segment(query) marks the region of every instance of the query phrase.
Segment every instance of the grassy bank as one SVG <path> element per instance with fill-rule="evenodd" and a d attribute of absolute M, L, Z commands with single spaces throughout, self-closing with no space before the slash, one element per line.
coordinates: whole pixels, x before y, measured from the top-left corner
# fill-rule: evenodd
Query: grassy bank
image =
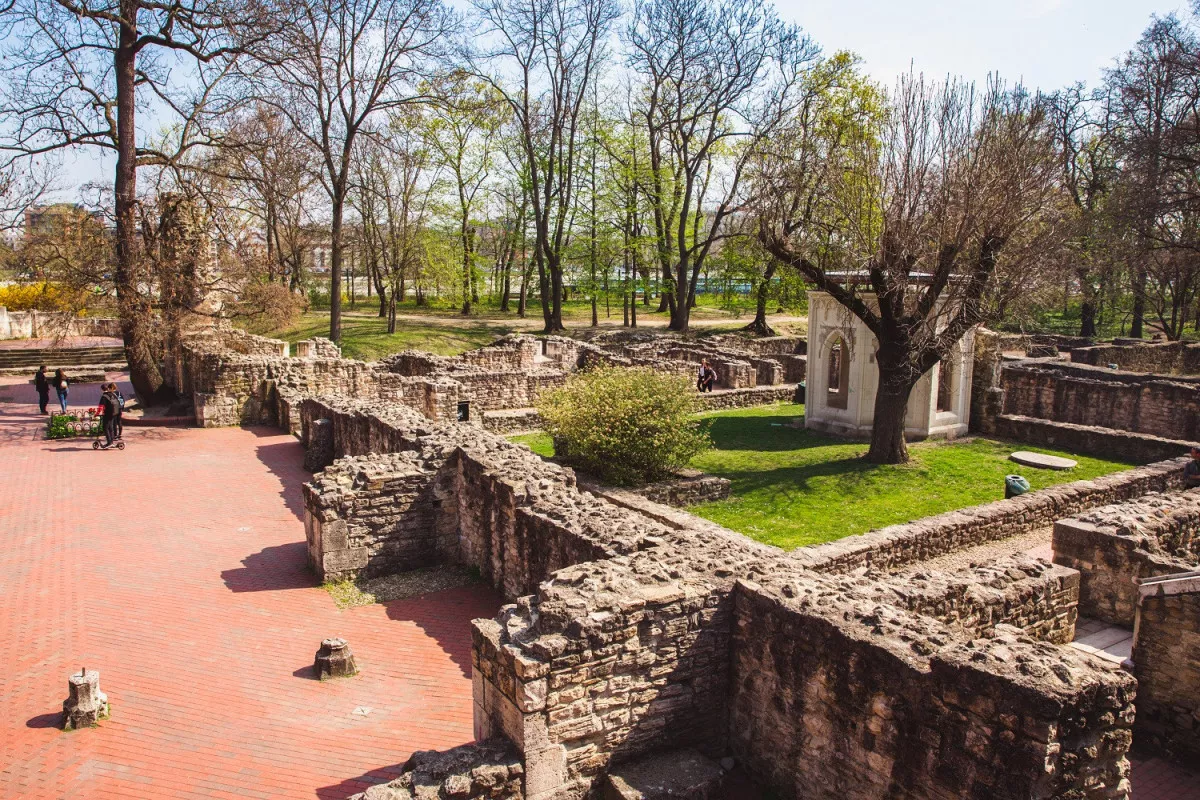
<path fill-rule="evenodd" d="M 1038 448 L 1042 452 L 1071 457 L 1080 463 L 1073 471 L 1061 472 L 1022 467 L 1008 460 L 1009 453 L 1029 446 L 978 437 L 954 442 L 927 442 L 910 445 L 912 461 L 905 465 L 871 465 L 860 459 L 867 446 L 789 426 L 803 415 L 803 405 L 777 405 L 708 413 L 714 448 L 696 458 L 691 465 L 705 472 L 730 479 L 733 493 L 730 500 L 693 507 L 691 512 L 765 543 L 789 549 L 842 537 L 1003 498 L 1005 474 L 1021 473 L 1035 489 L 1111 473 L 1133 466 L 1119 459 L 1105 460 Z M 543 433 L 516 437 L 544 456 L 554 448 Z"/>

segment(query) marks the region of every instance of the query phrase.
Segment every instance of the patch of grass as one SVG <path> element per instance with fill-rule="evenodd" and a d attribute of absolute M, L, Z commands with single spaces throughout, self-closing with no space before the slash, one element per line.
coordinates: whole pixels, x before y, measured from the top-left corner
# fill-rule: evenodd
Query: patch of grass
<path fill-rule="evenodd" d="M 461 320 L 441 319 L 427 324 L 410 320 L 397 320 L 396 333 L 388 334 L 386 319 L 360 314 L 344 314 L 342 346 L 345 357 L 368 361 L 374 361 L 405 349 L 417 349 L 440 355 L 452 356 L 490 343 L 514 330 L 513 326 L 500 322 L 470 317 Z M 317 336 L 328 336 L 329 314 L 321 312 L 311 312 L 303 315 L 297 323 L 284 329 L 267 332 L 268 336 L 283 339 L 291 343 Z"/>
<path fill-rule="evenodd" d="M 787 426 L 803 416 L 803 405 L 777 405 L 710 413 L 712 438 L 716 447 L 692 460 L 693 467 L 732 480 L 732 498 L 691 508 L 692 512 L 762 542 L 789 549 L 842 537 L 1003 498 L 1005 474 L 1023 474 L 1035 490 L 1061 483 L 1097 477 L 1131 467 L 1130 462 L 1092 458 L 1041 448 L 1037 450 L 1078 460 L 1077 468 L 1063 472 L 1025 468 L 1008 460 L 1009 453 L 1029 446 L 978 437 L 954 442 L 926 442 L 909 445 L 912 459 L 907 465 L 871 465 L 861 459 L 868 445 Z"/>
<path fill-rule="evenodd" d="M 707 413 L 714 448 L 693 459 L 691 467 L 731 480 L 732 498 L 691 508 L 691 512 L 764 543 L 788 549 L 822 542 L 1004 498 L 1004 476 L 1015 473 L 1025 476 L 1035 490 L 1062 483 L 1093 478 L 1135 466 L 1131 462 L 1093 458 L 1045 448 L 1036 450 L 1075 459 L 1080 465 L 1066 472 L 1026 468 L 1009 460 L 1010 453 L 1030 446 L 986 438 L 910 443 L 911 462 L 904 465 L 872 465 L 861 460 L 867 449 L 866 442 L 853 442 L 791 426 L 804 415 L 803 405 L 782 404 Z M 509 437 L 547 458 L 554 455 L 553 442 L 544 432 Z"/>
<path fill-rule="evenodd" d="M 326 583 L 321 587 L 329 593 L 339 608 L 344 608 L 368 605 L 375 603 L 376 599 L 374 595 L 359 588 L 353 580 L 347 579 L 334 583 Z"/>
<path fill-rule="evenodd" d="M 535 453 L 546 458 L 550 458 L 554 456 L 554 446 L 550 435 L 543 432 L 537 432 L 533 433 L 521 434 L 508 437 L 510 441 L 528 446 Z"/>

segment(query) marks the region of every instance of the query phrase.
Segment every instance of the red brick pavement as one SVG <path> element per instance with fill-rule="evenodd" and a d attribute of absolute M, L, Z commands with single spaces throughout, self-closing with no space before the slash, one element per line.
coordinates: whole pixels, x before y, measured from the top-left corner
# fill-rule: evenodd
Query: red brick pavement
<path fill-rule="evenodd" d="M 404 601 L 339 611 L 305 567 L 299 486 L 307 477 L 296 440 L 269 430 L 126 429 L 126 451 L 93 452 L 88 442 L 43 442 L 31 386 L 0 384 L 0 768 L 0 798 L 340 798 L 394 775 L 413 750 L 450 747 L 471 740 L 470 619 L 495 614 L 500 598 L 482 587 L 456 589 Z M 83 666 L 98 669 L 114 713 L 101 727 L 66 734 L 56 728 L 69 673 Z M 364 672 L 356 678 L 320 683 L 309 677 L 314 653 L 322 637 L 347 637 Z M 72 387 L 71 405 L 95 404 L 95 385 Z"/>

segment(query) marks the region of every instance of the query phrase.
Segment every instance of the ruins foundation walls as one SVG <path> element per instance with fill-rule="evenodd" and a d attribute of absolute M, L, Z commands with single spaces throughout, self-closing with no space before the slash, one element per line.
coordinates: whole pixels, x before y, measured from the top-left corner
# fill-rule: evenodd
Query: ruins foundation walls
<path fill-rule="evenodd" d="M 1200 565 L 1200 490 L 1175 493 L 1150 495 L 1123 503 L 1096 508 L 1082 514 L 1055 522 L 1053 540 L 1055 562 L 1079 571 L 1081 576 L 1080 613 L 1117 625 L 1133 627 L 1138 600 L 1138 582 L 1150 577 L 1188 571 Z"/>
<path fill-rule="evenodd" d="M 1071 362 L 1101 367 L 1116 364 L 1119 369 L 1139 372 L 1177 375 L 1200 374 L 1200 344 L 1179 342 L 1165 343 L 1105 344 L 1075 348 L 1070 351 Z"/>
<path fill-rule="evenodd" d="M 774 591 L 747 583 L 737 591 L 730 743 L 737 758 L 787 796 L 827 799 L 988 797 L 996 799 L 1069 798 L 1089 786 L 1089 797 L 1127 797 L 1128 791 L 1126 752 L 1131 740 L 1133 681 L 1126 673 L 1091 662 L 1062 648 L 1031 641 L 1010 628 L 998 627 L 990 639 L 958 640 L 938 621 L 859 601 L 842 592 Z"/>
<path fill-rule="evenodd" d="M 1192 572 L 1142 585 L 1133 653 L 1133 671 L 1138 683 L 1137 711 L 1135 733 L 1141 746 L 1171 755 L 1185 763 L 1196 763 L 1200 758 L 1200 573 Z"/>

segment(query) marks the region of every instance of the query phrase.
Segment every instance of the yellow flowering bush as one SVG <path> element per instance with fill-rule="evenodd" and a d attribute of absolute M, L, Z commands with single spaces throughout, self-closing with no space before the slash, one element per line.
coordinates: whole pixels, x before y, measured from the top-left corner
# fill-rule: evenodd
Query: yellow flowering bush
<path fill-rule="evenodd" d="M 659 479 L 688 464 L 693 457 L 711 446 L 706 426 L 694 417 L 700 409 L 698 394 L 687 379 L 642 368 L 629 369 L 602 367 L 573 375 L 563 387 L 543 394 L 537 408 L 560 453 L 587 472 L 607 482 L 619 485 L 636 485 Z"/>
<path fill-rule="evenodd" d="M 11 311 L 37 310 L 42 311 L 73 311 L 76 297 L 72 293 L 55 284 L 46 282 L 15 284 L 0 287 L 0 305 Z"/>

